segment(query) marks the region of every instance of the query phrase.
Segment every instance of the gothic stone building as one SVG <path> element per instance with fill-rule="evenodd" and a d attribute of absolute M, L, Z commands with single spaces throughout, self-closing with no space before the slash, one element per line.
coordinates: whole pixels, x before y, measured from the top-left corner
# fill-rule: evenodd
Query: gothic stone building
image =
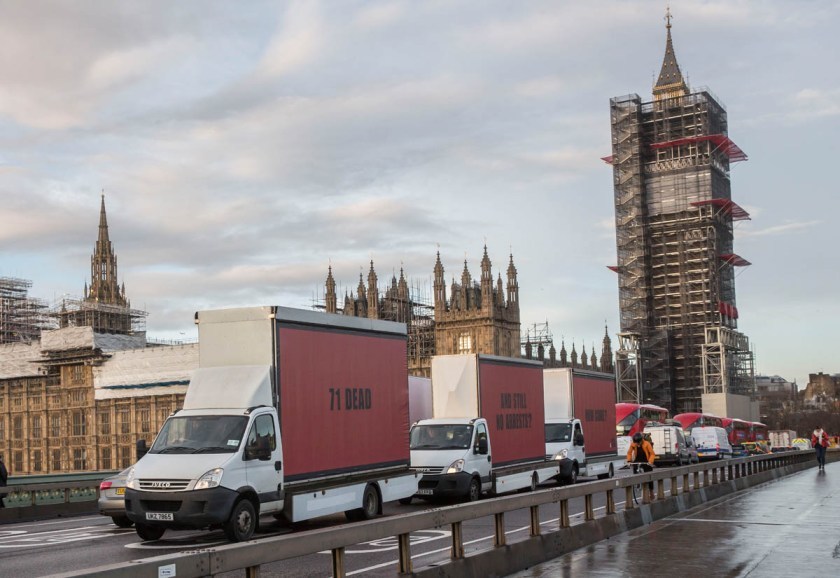
<path fill-rule="evenodd" d="M 135 443 L 140 437 L 150 442 L 167 416 L 182 406 L 190 372 L 198 365 L 197 344 L 177 346 L 150 346 L 146 341 L 145 332 L 135 331 L 135 323 L 146 314 L 130 309 L 124 286 L 117 285 L 117 261 L 109 237 L 103 197 L 100 214 L 99 233 L 91 262 L 91 284 L 85 287 L 85 297 L 78 301 L 64 301 L 56 313 L 59 329 L 40 331 L 40 338 L 0 344 L 0 451 L 12 475 L 41 474 L 121 469 L 133 463 Z"/>

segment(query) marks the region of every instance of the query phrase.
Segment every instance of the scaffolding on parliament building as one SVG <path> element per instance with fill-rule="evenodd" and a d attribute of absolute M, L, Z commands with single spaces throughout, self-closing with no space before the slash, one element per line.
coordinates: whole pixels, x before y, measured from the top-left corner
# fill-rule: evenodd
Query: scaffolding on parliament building
<path fill-rule="evenodd" d="M 48 306 L 45 301 L 29 297 L 28 292 L 32 285 L 32 281 L 8 277 L 0 277 L 0 344 L 20 342 L 30 342 L 39 338 L 42 330 L 52 328 L 52 321 L 48 313 Z"/>

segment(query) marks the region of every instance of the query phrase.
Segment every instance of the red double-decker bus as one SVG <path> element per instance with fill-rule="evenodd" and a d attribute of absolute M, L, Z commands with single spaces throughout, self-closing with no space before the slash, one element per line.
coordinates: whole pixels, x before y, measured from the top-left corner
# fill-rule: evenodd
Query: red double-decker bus
<path fill-rule="evenodd" d="M 745 442 L 751 441 L 755 441 L 752 437 L 751 429 L 752 423 L 747 421 L 736 418 L 722 418 L 723 426 L 726 429 L 729 441 L 732 446 L 739 445 Z"/>
<path fill-rule="evenodd" d="M 711 414 L 707 414 L 696 412 L 689 412 L 680 414 L 674 416 L 673 420 L 678 421 L 681 425 L 684 431 L 689 432 L 695 427 L 706 426 L 723 427 L 723 422 L 722 418 Z"/>
<path fill-rule="evenodd" d="M 645 426 L 648 422 L 664 422 L 668 417 L 668 409 L 650 404 L 620 403 L 616 403 L 616 436 L 633 436 L 635 433 L 643 431 Z"/>
<path fill-rule="evenodd" d="M 750 422 L 750 441 L 765 441 L 769 440 L 769 430 L 768 426 L 762 423 L 758 422 Z"/>

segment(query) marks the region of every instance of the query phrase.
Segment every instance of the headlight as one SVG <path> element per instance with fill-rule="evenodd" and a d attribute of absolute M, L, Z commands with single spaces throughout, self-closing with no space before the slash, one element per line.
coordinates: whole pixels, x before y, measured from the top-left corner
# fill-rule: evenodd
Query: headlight
<path fill-rule="evenodd" d="M 135 478 L 135 468 L 131 467 L 127 475 L 126 482 L 126 487 L 133 489 L 139 489 L 137 482 Z"/>
<path fill-rule="evenodd" d="M 448 474 L 460 473 L 459 472 L 463 471 L 464 463 L 465 463 L 463 459 L 458 459 L 447 467 L 446 472 Z"/>
<path fill-rule="evenodd" d="M 552 459 L 555 460 L 562 460 L 567 458 L 568 454 L 568 450 L 566 449 L 562 449 L 555 454 Z"/>
<path fill-rule="evenodd" d="M 196 484 L 194 489 L 197 490 L 212 488 L 219 486 L 222 478 L 223 472 L 223 468 L 216 468 L 209 471 L 200 478 Z"/>

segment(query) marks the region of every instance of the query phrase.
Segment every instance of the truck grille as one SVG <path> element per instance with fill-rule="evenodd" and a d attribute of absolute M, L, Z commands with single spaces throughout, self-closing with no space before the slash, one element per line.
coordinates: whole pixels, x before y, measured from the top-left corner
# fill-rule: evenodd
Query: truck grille
<path fill-rule="evenodd" d="M 189 485 L 190 480 L 152 479 L 141 479 L 139 482 L 139 489 L 145 491 L 158 491 L 162 492 L 171 491 L 185 491 Z"/>

